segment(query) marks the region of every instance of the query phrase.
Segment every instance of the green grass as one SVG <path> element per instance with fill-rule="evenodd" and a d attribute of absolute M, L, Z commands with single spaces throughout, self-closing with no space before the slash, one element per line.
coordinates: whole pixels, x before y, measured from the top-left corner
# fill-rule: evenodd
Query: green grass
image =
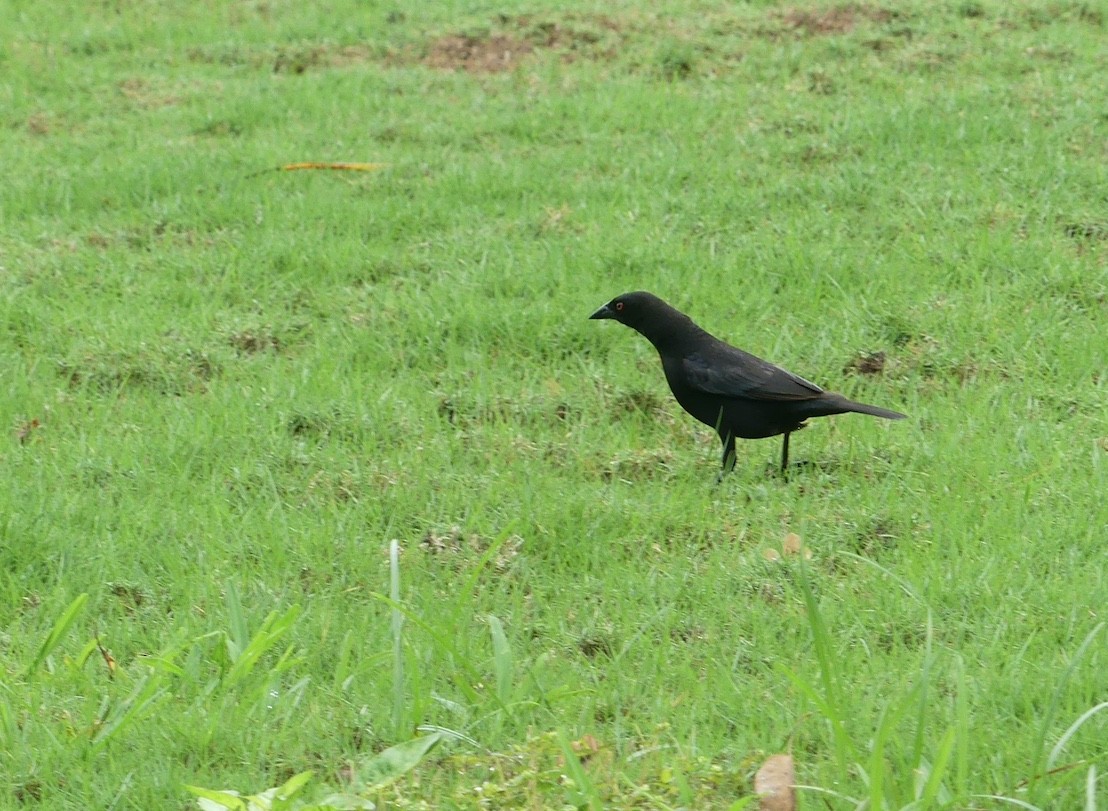
<path fill-rule="evenodd" d="M 810 5 L 684 3 L 661 13 L 639 4 L 218 3 L 6 3 L 0 54 L 0 427 L 0 808 L 195 808 L 185 785 L 256 793 L 312 770 L 304 797 L 354 789 L 384 808 L 558 807 L 727 808 L 751 794 L 753 773 L 769 753 L 793 752 L 805 807 L 1108 808 L 1108 712 L 1092 711 L 1108 698 L 1108 338 L 1108 175 L 1105 13 L 1096 3 L 1057 1 Z M 671 402 L 651 346 L 624 327 L 585 320 L 601 302 L 633 288 L 660 293 L 718 335 L 833 389 L 912 415 L 895 425 L 852 415 L 817 421 L 793 439 L 792 457 L 814 462 L 785 481 L 771 474 L 778 441 L 742 443 L 736 473 L 714 489 L 718 441 Z M 377 753 L 410 740 L 419 728 L 453 730 L 433 752 L 409 745 L 408 774 L 383 779 Z M 385 162 L 379 172 L 257 172 L 300 160 Z M 765 559 L 790 531 L 801 535 L 813 558 Z M 883 375 L 848 372 L 859 352 L 886 352 Z"/>

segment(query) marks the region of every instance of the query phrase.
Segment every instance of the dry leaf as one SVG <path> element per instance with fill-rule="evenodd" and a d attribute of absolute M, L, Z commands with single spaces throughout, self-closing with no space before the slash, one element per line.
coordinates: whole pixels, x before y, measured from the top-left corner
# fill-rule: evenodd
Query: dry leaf
<path fill-rule="evenodd" d="M 812 558 L 812 553 L 810 549 L 803 545 L 800 536 L 790 531 L 786 536 L 782 544 L 781 551 L 773 548 L 767 548 L 763 550 L 763 556 L 766 561 L 775 562 L 782 560 L 782 556 L 787 557 L 799 554 L 803 555 L 804 559 L 808 560 Z"/>
<path fill-rule="evenodd" d="M 280 169 L 284 171 L 311 170 L 366 171 L 373 171 L 385 168 L 388 164 L 378 163 L 367 163 L 345 162 L 332 163 L 324 162 L 301 162 L 282 165 Z"/>
<path fill-rule="evenodd" d="M 109 680 L 114 679 L 114 676 L 117 669 L 117 665 L 116 661 L 109 651 L 103 647 L 98 636 L 94 639 L 101 655 L 104 660 L 108 670 L 108 676 Z"/>
<path fill-rule="evenodd" d="M 802 554 L 805 559 L 811 559 L 812 555 L 811 550 L 804 546 L 799 535 L 790 531 L 786 536 L 783 542 L 783 553 L 787 556 Z"/>
<path fill-rule="evenodd" d="M 795 773 L 793 758 L 786 754 L 777 754 L 769 757 L 763 764 L 754 777 L 755 792 L 759 797 L 759 811 L 796 811 Z"/>
<path fill-rule="evenodd" d="M 322 170 L 339 171 L 349 171 L 368 172 L 381 170 L 387 168 L 389 164 L 379 163 L 345 162 L 318 162 L 310 161 L 291 163 L 265 169 L 245 175 L 245 177 L 252 178 L 269 172 L 278 171 Z"/>

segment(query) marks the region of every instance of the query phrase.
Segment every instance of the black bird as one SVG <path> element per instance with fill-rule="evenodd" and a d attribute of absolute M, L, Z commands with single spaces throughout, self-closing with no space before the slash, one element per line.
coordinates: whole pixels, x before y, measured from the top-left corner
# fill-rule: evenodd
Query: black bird
<path fill-rule="evenodd" d="M 890 419 L 903 419 L 906 415 L 894 411 L 849 400 L 842 395 L 826 391 L 799 376 L 717 339 L 663 300 L 648 292 L 633 292 L 616 297 L 593 313 L 590 319 L 614 319 L 638 331 L 652 343 L 660 355 L 666 379 L 676 400 L 689 414 L 716 430 L 723 444 L 721 477 L 735 466 L 735 438 L 756 439 L 783 434 L 781 469 L 787 468 L 790 433 L 804 427 L 807 418 L 854 412 Z"/>

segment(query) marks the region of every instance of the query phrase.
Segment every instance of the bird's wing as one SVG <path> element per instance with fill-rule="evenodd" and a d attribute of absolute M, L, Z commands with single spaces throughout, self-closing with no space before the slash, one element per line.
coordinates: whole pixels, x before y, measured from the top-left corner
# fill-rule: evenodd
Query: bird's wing
<path fill-rule="evenodd" d="M 736 348 L 728 346 L 714 351 L 700 351 L 684 357 L 682 364 L 689 385 L 694 389 L 711 394 L 760 400 L 797 401 L 814 399 L 824 392 L 819 386 L 788 371 Z"/>

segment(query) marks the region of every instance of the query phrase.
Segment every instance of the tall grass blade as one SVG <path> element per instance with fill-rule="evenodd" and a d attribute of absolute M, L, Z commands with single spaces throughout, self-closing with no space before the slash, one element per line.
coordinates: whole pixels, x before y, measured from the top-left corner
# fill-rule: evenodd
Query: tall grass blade
<path fill-rule="evenodd" d="M 483 698 L 471 685 L 481 681 L 481 675 L 457 649 L 452 639 L 424 620 L 420 616 L 398 602 L 376 592 L 370 592 L 369 596 L 386 604 L 393 610 L 402 614 L 405 621 L 413 623 L 428 635 L 439 649 L 444 652 L 457 669 L 451 676 L 459 690 L 470 701 L 477 705 Z"/>
<path fill-rule="evenodd" d="M 823 704 L 825 714 L 831 726 L 840 773 L 846 775 L 849 763 L 856 759 L 855 749 L 847 733 L 842 710 L 844 706 L 839 690 L 833 658 L 833 648 L 830 636 L 825 627 L 813 592 L 809 580 L 808 569 L 801 558 L 799 569 L 801 573 L 800 584 L 811 630 L 820 674 L 824 700 Z"/>
<path fill-rule="evenodd" d="M 61 642 L 70 630 L 78 615 L 88 600 L 88 593 L 80 593 L 69 605 L 55 623 L 47 635 L 34 659 L 24 672 L 25 677 L 31 676 Z"/>
<path fill-rule="evenodd" d="M 957 732 L 956 752 L 957 752 L 955 772 L 956 776 L 955 791 L 960 796 L 965 796 L 969 791 L 969 705 L 966 696 L 966 690 L 964 662 L 960 656 L 955 656 L 956 675 L 955 682 L 955 721 Z"/>
<path fill-rule="evenodd" d="M 1024 801 L 1002 795 L 974 794 L 972 797 L 976 799 L 988 799 L 1013 805 L 1031 811 L 1043 811 L 1043 809 Z"/>
<path fill-rule="evenodd" d="M 229 580 L 226 587 L 225 602 L 227 607 L 229 628 L 226 637 L 226 642 L 229 659 L 233 662 L 238 659 L 249 640 L 249 627 L 237 588 L 233 580 Z"/>
<path fill-rule="evenodd" d="M 899 723 L 904 705 L 890 705 L 885 708 L 875 736 L 871 745 L 868 774 L 869 778 L 869 804 L 871 808 L 878 809 L 885 807 L 885 778 L 887 769 L 886 748 L 888 741 Z"/>
<path fill-rule="evenodd" d="M 1052 749 L 1048 757 L 1046 766 L 1048 770 L 1053 769 L 1056 762 L 1071 738 L 1089 719 L 1101 711 L 1108 708 L 1108 702 L 1102 702 L 1083 713 L 1063 734 Z"/>
<path fill-rule="evenodd" d="M 332 684 L 335 689 L 344 690 L 348 687 L 352 674 L 353 668 L 352 664 L 355 641 L 353 631 L 348 629 L 344 634 L 340 642 L 337 659 L 332 676 Z"/>
<path fill-rule="evenodd" d="M 776 668 L 790 680 L 797 689 L 811 701 L 822 715 L 828 718 L 835 712 L 827 701 L 813 685 L 781 663 L 777 663 Z"/>
<path fill-rule="evenodd" d="M 301 613 L 301 608 L 297 603 L 287 609 L 284 614 L 278 615 L 275 611 L 269 612 L 258 631 L 240 650 L 224 680 L 225 685 L 232 687 L 240 683 L 248 677 L 262 656 L 267 652 L 285 635 L 290 631 Z M 292 652 L 290 648 L 285 650 L 278 662 L 271 668 L 271 672 L 279 672 L 286 667 Z"/>
<path fill-rule="evenodd" d="M 1106 623 L 1102 622 L 1096 625 L 1087 635 L 1072 658 L 1065 671 L 1057 682 L 1055 690 L 1043 718 L 1038 740 L 1041 754 L 1065 691 L 1076 668 L 1094 639 L 1104 627 Z M 1035 769 L 1035 774 L 1042 774 L 1050 769 L 1057 754 L 1062 751 L 1057 744 L 1044 759 L 1039 755 L 1039 768 Z M 1064 741 L 1069 739 L 1063 736 Z"/>
<path fill-rule="evenodd" d="M 1086 781 L 1085 811 L 1097 811 L 1097 800 L 1096 793 L 1097 777 L 1095 765 L 1090 765 Z"/>
<path fill-rule="evenodd" d="M 920 763 L 924 757 L 924 753 L 926 746 L 925 733 L 929 729 L 928 716 L 931 705 L 929 698 L 929 690 L 933 660 L 932 652 L 933 634 L 932 614 L 928 606 L 927 613 L 925 643 L 925 651 L 921 671 L 915 682 L 919 695 L 915 731 L 912 750 L 909 760 L 912 764 Z"/>
<path fill-rule="evenodd" d="M 513 680 L 513 669 L 512 654 L 502 623 L 497 617 L 490 615 L 488 619 L 493 647 L 493 662 L 496 681 L 497 694 L 502 705 L 507 706 L 511 699 Z"/>
<path fill-rule="evenodd" d="M 94 745 L 101 746 L 143 717 L 168 692 L 161 684 L 163 676 L 160 672 L 151 671 L 138 683 L 126 699 L 103 717 L 93 733 L 92 740 Z"/>
<path fill-rule="evenodd" d="M 921 808 L 931 808 L 943 790 L 943 778 L 946 773 L 957 738 L 957 731 L 955 727 L 949 727 L 945 733 L 939 747 L 935 760 L 930 769 L 920 797 L 919 804 Z"/>
<path fill-rule="evenodd" d="M 389 553 L 390 569 L 391 625 L 393 648 L 392 709 L 392 722 L 394 734 L 400 734 L 403 725 L 405 686 L 403 652 L 403 633 L 404 615 L 399 609 L 401 594 L 399 559 L 399 542 L 394 538 L 390 542 Z"/>

